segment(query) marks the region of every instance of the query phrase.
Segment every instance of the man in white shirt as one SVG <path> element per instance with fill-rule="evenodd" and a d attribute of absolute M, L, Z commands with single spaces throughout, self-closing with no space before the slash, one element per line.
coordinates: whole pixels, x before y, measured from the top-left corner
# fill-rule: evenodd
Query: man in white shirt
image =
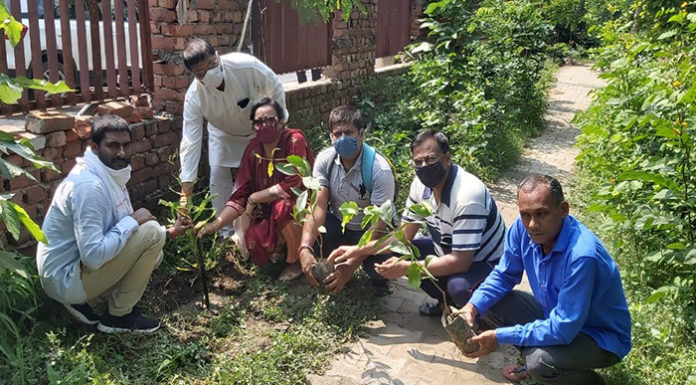
<path fill-rule="evenodd" d="M 279 103 L 283 109 L 286 122 L 289 115 L 285 105 L 285 95 L 281 81 L 273 71 L 253 56 L 242 53 L 230 53 L 220 57 L 213 47 L 204 40 L 196 38 L 188 42 L 183 53 L 184 63 L 189 72 L 196 78 L 191 84 L 186 92 L 184 104 L 182 141 L 180 147 L 182 193 L 184 206 L 193 192 L 193 183 L 197 176 L 201 152 L 204 119 L 208 122 L 208 154 L 210 169 L 210 192 L 217 195 L 212 202 L 213 208 L 220 214 L 234 188 L 234 181 L 231 168 L 238 168 L 245 148 L 255 133 L 249 118 L 251 105 L 264 97 L 269 97 Z M 222 234 L 229 234 L 232 229 L 228 226 Z"/>
<path fill-rule="evenodd" d="M 90 145 L 57 189 L 42 227 L 48 242 L 39 244 L 37 252 L 37 266 L 41 283 L 48 296 L 64 305 L 70 314 L 83 323 L 96 326 L 101 332 L 112 333 L 129 331 L 152 332 L 159 328 L 159 321 L 145 317 L 134 306 L 139 302 L 153 271 L 163 259 L 162 249 L 166 238 L 174 238 L 191 227 L 191 222 L 183 218 L 168 230 L 159 225 L 152 214 L 145 208 L 133 210 L 126 186 L 131 174 L 130 153 L 131 133 L 127 122 L 118 116 L 105 116 L 96 119 L 93 125 Z M 86 302 L 99 297 L 107 297 L 108 309 L 100 318 Z"/>

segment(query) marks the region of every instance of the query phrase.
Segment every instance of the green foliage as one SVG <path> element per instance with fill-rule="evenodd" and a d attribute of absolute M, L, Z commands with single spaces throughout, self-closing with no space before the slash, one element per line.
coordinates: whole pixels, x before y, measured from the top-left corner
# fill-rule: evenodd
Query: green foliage
<path fill-rule="evenodd" d="M 340 11 L 345 22 L 356 9 L 363 14 L 367 11 L 360 0 L 291 0 L 290 3 L 292 8 L 296 10 L 300 16 L 302 22 L 307 22 L 312 21 L 316 23 L 320 21 L 327 22 L 336 11 Z M 275 0 L 277 3 L 281 0 Z"/>
<path fill-rule="evenodd" d="M 578 142 L 582 150 L 578 161 L 582 190 L 596 192 L 585 197 L 587 214 L 598 227 L 598 233 L 613 246 L 613 254 L 621 268 L 634 320 L 634 350 L 620 367 L 608 371 L 616 383 L 672 384 L 694 383 L 696 376 L 693 342 L 696 330 L 696 193 L 694 137 L 696 131 L 696 13 L 688 3 L 678 4 L 671 8 L 657 2 L 636 2 L 627 8 L 641 12 L 629 12 L 600 28 L 604 46 L 598 51 L 596 65 L 605 72 L 600 76 L 607 81 L 606 87 L 596 92 L 590 109 L 575 118 L 583 130 Z"/>
<path fill-rule="evenodd" d="M 413 175 L 408 144 L 418 129 L 429 128 L 443 131 L 449 138 L 454 162 L 485 179 L 492 179 L 504 168 L 514 164 L 526 139 L 539 133 L 544 124 L 545 94 L 550 78 L 546 72 L 548 43 L 551 39 L 551 27 L 539 11 L 540 2 L 530 0 L 514 2 L 484 1 L 479 3 L 457 0 L 429 3 L 423 25 L 428 32 L 427 41 L 411 46 L 408 55 L 416 59 L 406 76 L 391 80 L 378 77 L 373 85 L 362 93 L 359 105 L 366 117 L 373 119 L 373 133 L 367 138 L 372 144 L 395 163 L 401 184 L 408 186 Z"/>

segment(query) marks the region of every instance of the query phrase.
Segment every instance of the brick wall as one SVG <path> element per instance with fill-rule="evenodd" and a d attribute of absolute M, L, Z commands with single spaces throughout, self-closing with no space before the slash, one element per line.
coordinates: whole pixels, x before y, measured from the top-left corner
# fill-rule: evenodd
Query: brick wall
<path fill-rule="evenodd" d="M 156 111 L 165 111 L 179 116 L 182 112 L 185 92 L 193 78 L 185 70 L 181 54 L 188 38 L 195 36 L 205 39 L 215 47 L 221 55 L 235 50 L 241 33 L 248 2 L 244 0 L 190 0 L 187 12 L 177 14 L 176 0 L 150 0 L 150 10 L 153 56 L 155 60 L 153 67 L 155 88 L 153 106 Z M 249 43 L 250 25 L 247 30 L 247 41 L 245 45 Z"/>

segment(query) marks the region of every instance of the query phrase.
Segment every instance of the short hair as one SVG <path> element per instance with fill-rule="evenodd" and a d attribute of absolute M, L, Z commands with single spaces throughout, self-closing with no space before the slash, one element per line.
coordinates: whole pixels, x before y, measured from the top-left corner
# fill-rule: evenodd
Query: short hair
<path fill-rule="evenodd" d="M 96 117 L 92 122 L 91 141 L 98 145 L 99 145 L 107 132 L 128 132 L 132 141 L 132 134 L 128 124 L 122 117 L 115 115 L 107 115 Z"/>
<path fill-rule="evenodd" d="M 442 132 L 437 132 L 431 129 L 426 129 L 420 131 L 412 141 L 410 145 L 411 154 L 414 150 L 414 149 L 429 139 L 433 139 L 437 142 L 439 150 L 444 154 L 448 153 L 450 150 L 448 137 Z"/>
<path fill-rule="evenodd" d="M 205 60 L 210 56 L 215 55 L 215 50 L 213 46 L 205 40 L 198 38 L 191 38 L 186 44 L 183 54 L 183 60 L 184 64 L 189 71 L 197 64 Z"/>
<path fill-rule="evenodd" d="M 328 129 L 330 133 L 336 125 L 345 123 L 352 124 L 360 131 L 366 129 L 367 124 L 360 111 L 360 110 L 353 106 L 349 105 L 342 105 L 333 109 L 330 113 Z"/>
<path fill-rule="evenodd" d="M 528 192 L 534 191 L 539 185 L 543 185 L 547 186 L 552 196 L 558 205 L 565 200 L 561 184 L 557 179 L 549 175 L 537 174 L 531 174 L 522 181 L 518 187 L 517 192 L 518 197 L 521 190 Z"/>
<path fill-rule="evenodd" d="M 278 117 L 281 121 L 285 119 L 284 114 L 284 110 L 277 101 L 268 97 L 264 97 L 258 101 L 253 104 L 250 111 L 250 120 L 254 121 L 256 110 L 262 106 L 271 105 L 274 109 Z"/>

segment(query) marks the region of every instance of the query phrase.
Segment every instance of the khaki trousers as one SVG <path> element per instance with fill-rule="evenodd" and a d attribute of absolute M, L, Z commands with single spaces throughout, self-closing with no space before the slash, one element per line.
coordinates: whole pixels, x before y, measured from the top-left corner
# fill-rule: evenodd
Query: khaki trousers
<path fill-rule="evenodd" d="M 137 230 L 132 233 L 125 246 L 114 258 L 97 270 L 92 271 L 82 265 L 81 278 L 88 302 L 98 297 L 106 297 L 108 301 L 108 312 L 114 316 L 122 316 L 130 313 L 135 305 L 139 302 L 150 278 L 153 270 L 158 266 L 162 259 L 162 251 L 166 238 L 162 232 L 160 225 L 155 221 L 149 221 L 139 226 Z"/>

